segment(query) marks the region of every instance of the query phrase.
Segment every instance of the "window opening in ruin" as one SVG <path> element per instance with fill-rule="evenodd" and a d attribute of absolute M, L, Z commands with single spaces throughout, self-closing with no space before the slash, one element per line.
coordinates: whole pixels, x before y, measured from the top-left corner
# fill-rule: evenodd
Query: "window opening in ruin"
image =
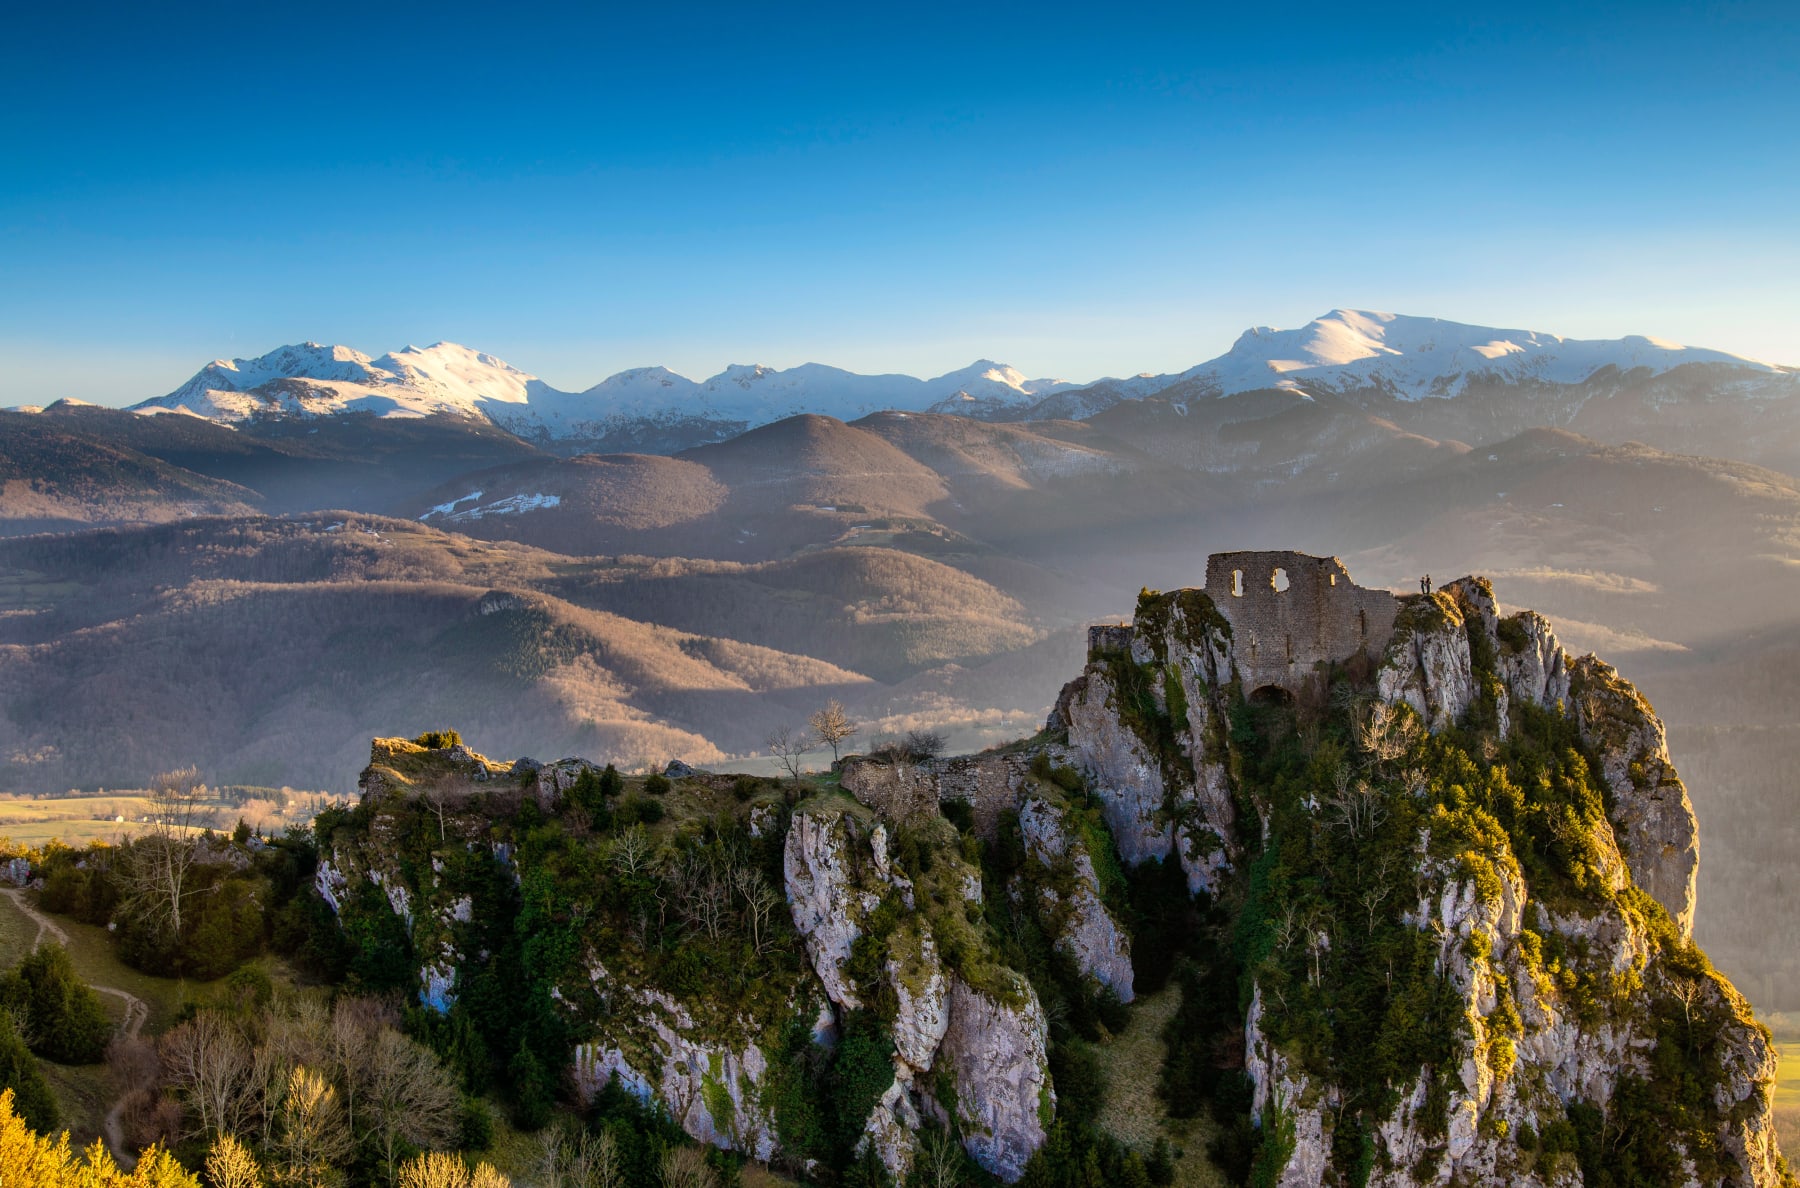
<path fill-rule="evenodd" d="M 1274 570 L 1271 581 L 1272 588 L 1278 592 L 1284 592 L 1289 588 L 1290 584 L 1286 569 L 1278 567 Z"/>
<path fill-rule="evenodd" d="M 1243 574 L 1242 570 L 1233 570 L 1232 579 L 1232 588 L 1231 592 L 1233 597 L 1242 597 L 1244 592 L 1243 585 Z"/>
<path fill-rule="evenodd" d="M 1359 609 L 1358 614 L 1360 634 L 1366 639 L 1368 633 L 1366 609 Z"/>
<path fill-rule="evenodd" d="M 1248 699 L 1251 704 L 1267 706 L 1289 706 L 1293 704 L 1293 696 L 1288 690 L 1277 685 L 1270 684 L 1259 687 L 1250 694 Z"/>
<path fill-rule="evenodd" d="M 1337 578 L 1335 574 L 1328 575 L 1329 585 L 1335 587 L 1337 583 Z"/>

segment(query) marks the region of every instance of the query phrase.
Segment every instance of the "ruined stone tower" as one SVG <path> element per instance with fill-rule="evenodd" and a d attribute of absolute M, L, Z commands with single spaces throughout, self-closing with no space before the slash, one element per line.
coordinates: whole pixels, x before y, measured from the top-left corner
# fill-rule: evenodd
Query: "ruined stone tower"
<path fill-rule="evenodd" d="M 1393 593 L 1356 586 L 1337 557 L 1321 558 L 1290 551 L 1248 551 L 1212 554 L 1208 560 L 1204 590 L 1231 625 L 1233 658 L 1247 694 L 1269 686 L 1296 693 L 1302 679 L 1312 673 L 1316 663 L 1341 661 L 1365 650 L 1379 657 L 1391 637 L 1398 606 Z"/>
<path fill-rule="evenodd" d="M 1391 638 L 1399 604 L 1392 592 L 1356 586 L 1337 557 L 1322 558 L 1291 551 L 1245 551 L 1213 554 L 1208 559 L 1204 591 L 1232 628 L 1232 659 L 1247 696 L 1272 689 L 1294 694 L 1318 662 L 1334 663 L 1366 651 L 1379 659 Z M 1103 624 L 1089 627 L 1089 653 L 1131 651 L 1133 628 L 1130 624 Z"/>

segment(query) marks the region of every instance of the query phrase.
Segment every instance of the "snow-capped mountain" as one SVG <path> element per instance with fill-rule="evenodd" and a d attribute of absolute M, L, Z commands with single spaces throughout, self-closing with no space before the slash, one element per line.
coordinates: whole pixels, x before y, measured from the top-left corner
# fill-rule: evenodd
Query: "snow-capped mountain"
<path fill-rule="evenodd" d="M 1800 371 L 1645 337 L 1593 341 L 1378 312 L 1336 310 L 1297 329 L 1252 328 L 1224 354 L 1181 373 L 1101 380 L 1090 384 L 1030 377 L 989 359 L 927 380 L 899 374 L 864 375 L 812 362 L 787 369 L 735 364 L 707 380 L 695 381 L 658 366 L 624 370 L 581 392 L 563 392 L 489 354 L 448 342 L 371 357 L 347 347 L 307 343 L 284 347 L 256 359 L 215 360 L 175 392 L 134 406 L 140 413 L 183 412 L 228 423 L 271 414 L 310 416 L 352 413 L 401 418 L 446 414 L 482 419 L 560 452 L 593 449 L 669 452 L 807 412 L 848 420 L 881 410 L 946 412 L 987 421 L 1087 418 L 1124 401 L 1162 394 L 1183 402 L 1271 388 L 1311 392 L 1372 393 L 1408 401 L 1461 395 L 1474 386 L 1576 387 L 1604 374 L 1660 375 L 1690 364 L 1708 364 L 1724 378 L 1786 396 L 1800 383 Z"/>
<path fill-rule="evenodd" d="M 1534 331 L 1476 326 L 1433 318 L 1339 309 L 1291 331 L 1259 326 L 1245 331 L 1227 353 L 1175 376 L 1162 377 L 1162 387 L 1188 380 L 1219 395 L 1270 388 L 1343 391 L 1378 389 L 1405 400 L 1459 395 L 1476 381 L 1493 380 L 1504 383 L 1581 384 L 1609 366 L 1622 372 L 1643 368 L 1656 375 L 1693 362 L 1723 364 L 1769 375 L 1792 374 L 1792 370 L 1720 352 L 1639 336 L 1610 340 L 1577 340 Z"/>
<path fill-rule="evenodd" d="M 421 417 L 438 414 L 484 417 L 521 436 L 537 440 L 628 441 L 672 436 L 685 445 L 809 412 L 850 419 L 885 409 L 915 410 L 967 400 L 988 408 L 1022 409 L 1048 393 L 1078 386 L 1066 380 L 1030 379 L 1011 367 L 985 360 L 929 380 L 898 374 L 864 375 L 811 362 L 786 370 L 736 364 L 700 383 L 658 366 L 625 370 L 578 394 L 559 390 L 493 356 L 449 342 L 372 357 L 349 347 L 307 343 L 284 347 L 254 359 L 215 360 L 173 393 L 133 406 L 139 413 L 184 412 L 227 423 L 272 414 L 313 416 L 358 413 L 389 417 Z"/>
<path fill-rule="evenodd" d="M 374 359 L 349 347 L 308 342 L 284 347 L 254 359 L 215 360 L 173 393 L 133 406 L 139 412 L 185 412 L 228 423 L 266 414 L 315 415 L 365 413 L 391 417 L 421 417 L 441 412 L 477 416 L 493 405 L 525 405 L 535 397 L 554 392 L 537 379 L 488 354 L 448 342 L 425 348 L 410 347 Z"/>

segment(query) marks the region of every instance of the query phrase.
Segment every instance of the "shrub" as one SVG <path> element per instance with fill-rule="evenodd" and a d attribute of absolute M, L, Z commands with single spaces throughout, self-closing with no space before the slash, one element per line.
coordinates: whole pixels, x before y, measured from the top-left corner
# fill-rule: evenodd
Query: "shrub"
<path fill-rule="evenodd" d="M 658 773 L 653 773 L 644 779 L 643 790 L 651 796 L 665 796 L 673 787 L 671 780 L 665 775 Z"/>
<path fill-rule="evenodd" d="M 458 731 L 452 729 L 426 731 L 412 740 L 414 744 L 432 750 L 448 749 L 462 744 L 462 737 Z"/>
<path fill-rule="evenodd" d="M 0 981 L 0 1003 L 21 1013 L 33 1041 L 32 1049 L 46 1058 L 65 1064 L 93 1064 L 101 1060 L 113 1029 L 96 993 L 83 982 L 75 972 L 65 949 L 57 944 L 43 944 L 26 957 L 13 972 Z"/>
<path fill-rule="evenodd" d="M 53 1132 L 59 1123 L 58 1107 L 54 1094 L 22 1037 L 18 1034 L 9 1012 L 0 1012 L 0 1092 L 11 1091 L 14 1095 L 14 1107 L 27 1126 L 41 1133 Z"/>
<path fill-rule="evenodd" d="M 653 824 L 662 820 L 665 814 L 664 807 L 660 802 L 641 795 L 634 795 L 625 799 L 615 815 L 615 823 L 621 827 L 628 827 L 635 824 Z"/>

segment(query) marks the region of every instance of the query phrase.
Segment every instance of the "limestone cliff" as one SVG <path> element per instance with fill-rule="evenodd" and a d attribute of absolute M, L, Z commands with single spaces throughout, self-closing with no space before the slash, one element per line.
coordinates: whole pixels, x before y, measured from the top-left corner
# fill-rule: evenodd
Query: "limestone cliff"
<path fill-rule="evenodd" d="M 1537 614 L 1500 615 L 1487 581 L 1469 577 L 1430 594 L 1399 597 L 1355 588 L 1339 567 L 1292 555 L 1235 555 L 1224 568 L 1230 585 L 1144 596 L 1131 626 L 1095 629 L 1086 671 L 1066 688 L 1051 721 L 1105 805 L 1127 863 L 1177 854 L 1198 888 L 1248 898 L 1236 925 L 1246 961 L 1245 1065 L 1261 1130 L 1259 1181 L 1280 1185 L 1574 1184 L 1608 1157 L 1657 1182 L 1764 1186 L 1786 1182 L 1769 1119 L 1770 1045 L 1745 1002 L 1691 944 L 1698 827 L 1653 711 L 1629 684 L 1596 657 L 1569 658 Z M 1206 867 L 1176 841 L 1181 830 L 1220 839 Z M 1285 605 L 1284 572 L 1324 573 Z"/>
<path fill-rule="evenodd" d="M 1094 1088 L 1058 1061 L 1133 1024 L 1125 1004 L 1170 975 L 1173 950 L 1187 963 L 1179 1025 L 1204 1029 L 1169 1049 L 1199 1054 L 1204 1090 L 1255 1143 L 1243 1173 L 1280 1185 L 1576 1185 L 1625 1168 L 1634 1182 L 1768 1188 L 1790 1182 L 1770 1125 L 1771 1045 L 1747 1004 L 1691 942 L 1698 826 L 1654 711 L 1620 674 L 1593 656 L 1570 658 L 1537 614 L 1502 615 L 1487 581 L 1468 577 L 1427 595 L 1359 588 L 1335 559 L 1239 552 L 1210 560 L 1207 588 L 1141 595 L 1133 622 L 1092 629 L 1086 669 L 1064 688 L 1042 736 L 982 755 L 923 760 L 849 758 L 830 778 L 782 783 L 699 772 L 624 780 L 586 760 L 494 762 L 463 746 L 376 739 L 358 808 L 321 817 L 317 892 L 341 920 L 355 980 L 409 993 L 453 1027 L 481 1026 L 488 1054 L 519 1081 L 544 1062 L 579 1096 L 624 1092 L 664 1109 L 690 1136 L 804 1173 L 874 1161 L 904 1182 L 922 1151 L 961 1150 L 1001 1182 L 1018 1181 L 1089 1121 L 1061 1114 Z"/>

